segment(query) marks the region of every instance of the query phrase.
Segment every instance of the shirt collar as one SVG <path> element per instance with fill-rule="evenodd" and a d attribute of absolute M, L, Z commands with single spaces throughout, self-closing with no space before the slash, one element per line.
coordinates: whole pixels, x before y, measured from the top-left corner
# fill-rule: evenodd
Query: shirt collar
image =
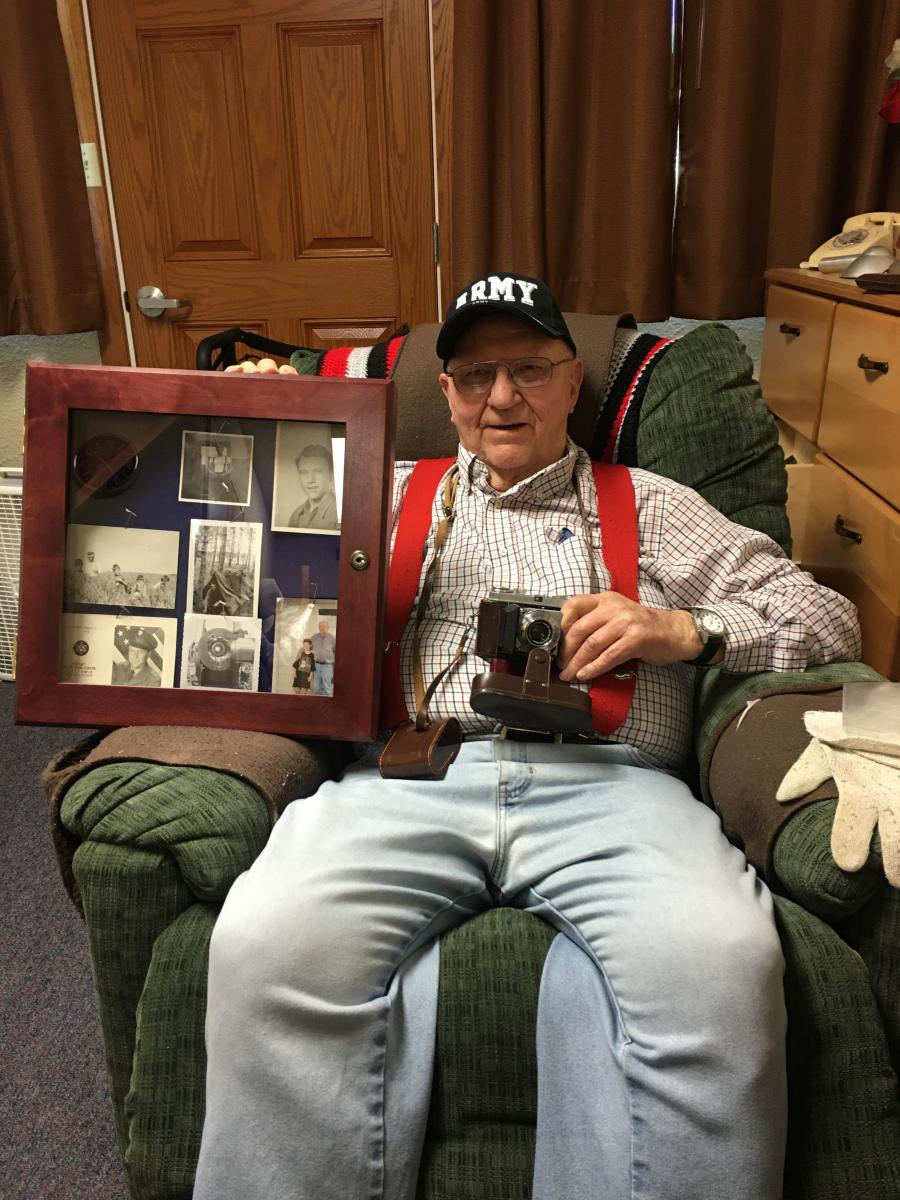
<path fill-rule="evenodd" d="M 488 497 L 503 501 L 514 498 L 527 498 L 531 500 L 543 500 L 556 498 L 570 492 L 573 475 L 578 458 L 578 446 L 567 436 L 565 452 L 560 459 L 518 483 L 506 491 L 500 492 L 488 483 L 487 466 L 470 451 L 459 445 L 457 459 L 461 482 L 467 491 L 478 490 Z"/>

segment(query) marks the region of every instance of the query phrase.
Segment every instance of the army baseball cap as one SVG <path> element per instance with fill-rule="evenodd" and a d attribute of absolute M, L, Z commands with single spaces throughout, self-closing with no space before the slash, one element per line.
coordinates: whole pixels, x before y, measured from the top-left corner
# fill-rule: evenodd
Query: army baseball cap
<path fill-rule="evenodd" d="M 438 335 L 436 346 L 437 356 L 446 364 L 452 355 L 456 342 L 467 327 L 482 316 L 494 312 L 514 315 L 528 321 L 552 338 L 563 340 L 577 353 L 574 341 L 559 308 L 548 287 L 543 281 L 529 276 L 497 273 L 488 275 L 473 281 L 451 302 Z"/>

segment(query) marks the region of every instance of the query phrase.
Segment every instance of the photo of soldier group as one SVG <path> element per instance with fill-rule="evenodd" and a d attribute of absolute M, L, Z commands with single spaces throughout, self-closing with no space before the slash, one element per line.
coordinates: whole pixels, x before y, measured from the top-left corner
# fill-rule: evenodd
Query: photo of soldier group
<path fill-rule="evenodd" d="M 64 600 L 66 604 L 76 604 L 169 610 L 175 608 L 179 537 L 176 531 L 84 525 L 72 523 L 68 527 L 65 567 Z"/>

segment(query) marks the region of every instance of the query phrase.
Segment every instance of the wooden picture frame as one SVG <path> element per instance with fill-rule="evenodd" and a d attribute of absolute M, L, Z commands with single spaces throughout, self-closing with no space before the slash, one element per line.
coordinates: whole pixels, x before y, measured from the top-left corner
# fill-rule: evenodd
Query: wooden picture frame
<path fill-rule="evenodd" d="M 95 726 L 190 725 L 251 730 L 303 737 L 369 740 L 377 736 L 384 605 L 391 510 L 395 387 L 385 380 L 348 380 L 129 368 L 32 364 L 28 365 L 16 718 L 18 722 Z M 272 506 L 275 435 L 282 425 L 299 421 L 338 431 L 343 472 L 340 536 L 270 529 L 264 513 Z M 282 613 L 337 613 L 332 695 L 275 691 L 275 607 Z M 185 427 L 192 431 L 211 473 L 225 463 L 242 435 L 241 453 L 253 453 L 254 487 L 209 507 L 180 499 L 185 465 L 179 460 Z M 256 554 L 256 583 L 243 588 L 222 568 L 223 589 L 205 590 L 201 636 L 196 640 L 198 614 L 187 588 L 188 560 L 193 571 L 221 524 L 232 553 Z M 93 570 L 93 592 L 74 590 L 85 566 L 82 556 L 67 564 L 67 539 L 94 533 L 99 545 L 126 546 L 132 558 L 130 580 L 117 563 L 105 574 Z M 69 642 L 79 628 L 114 630 L 94 665 L 87 639 Z M 130 646 L 153 647 L 143 677 L 130 662 Z M 170 572 L 160 575 L 172 544 L 177 544 L 176 592 L 168 594 Z M 75 677 L 75 662 L 86 682 L 63 682 L 61 672 Z M 231 679 L 223 688 L 197 681 Z M 143 562 L 157 568 L 156 575 L 142 573 Z M 210 674 L 221 669 L 227 659 L 231 675 Z"/>

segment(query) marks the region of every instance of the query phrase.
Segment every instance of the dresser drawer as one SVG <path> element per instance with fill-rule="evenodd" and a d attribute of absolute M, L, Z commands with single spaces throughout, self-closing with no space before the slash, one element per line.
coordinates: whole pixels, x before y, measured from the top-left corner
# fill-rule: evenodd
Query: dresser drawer
<path fill-rule="evenodd" d="M 818 439 L 821 450 L 867 484 L 892 505 L 900 507 L 900 320 L 895 316 L 841 303 L 836 312 L 826 377 Z M 880 369 L 865 369 L 868 362 L 882 365 Z"/>
<path fill-rule="evenodd" d="M 794 558 L 821 583 L 845 595 L 858 606 L 863 634 L 863 660 L 890 678 L 900 678 L 900 514 L 822 454 L 813 465 L 789 468 L 789 508 L 795 540 Z M 840 521 L 845 537 L 835 530 Z M 862 540 L 845 535 L 853 533 Z"/>
<path fill-rule="evenodd" d="M 833 300 L 770 284 L 767 297 L 760 383 L 764 398 L 771 411 L 811 441 L 816 440 L 829 345 L 836 304 Z"/>

